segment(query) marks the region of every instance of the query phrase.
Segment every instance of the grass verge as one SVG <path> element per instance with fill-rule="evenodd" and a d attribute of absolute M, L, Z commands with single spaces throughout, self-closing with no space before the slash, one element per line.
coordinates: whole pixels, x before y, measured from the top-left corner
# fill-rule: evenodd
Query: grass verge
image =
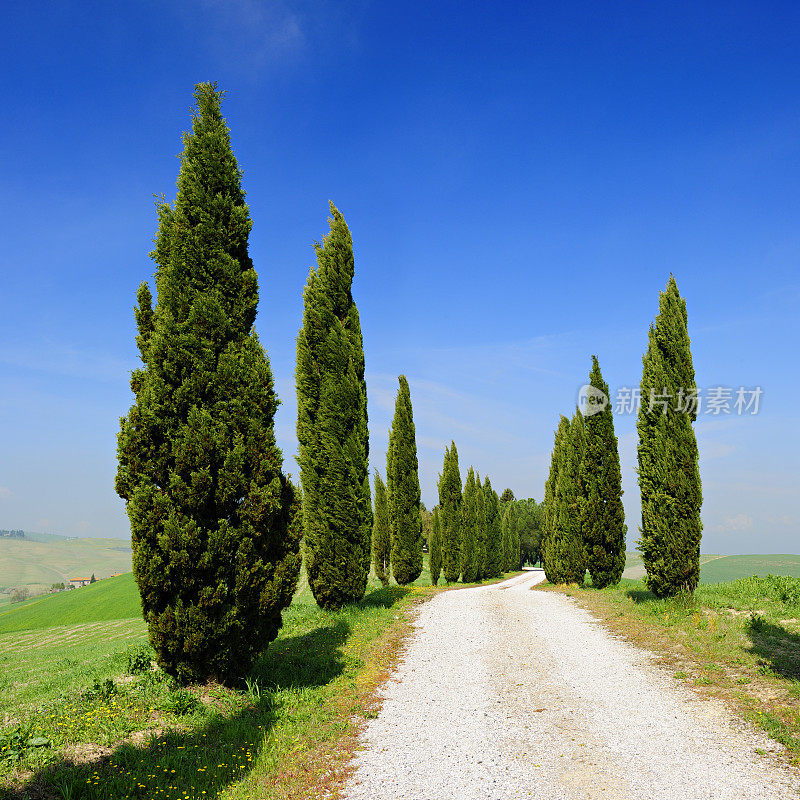
<path fill-rule="evenodd" d="M 720 698 L 783 745 L 788 760 L 795 765 L 800 764 L 800 579 L 786 576 L 747 577 L 726 583 L 699 586 L 694 596 L 660 600 L 648 591 L 640 581 L 623 580 L 619 586 L 599 590 L 589 587 L 533 587 L 539 590 L 562 591 L 603 621 L 614 633 L 631 642 L 655 652 L 661 663 L 673 670 L 675 679 L 686 683 L 702 696 Z"/>
<path fill-rule="evenodd" d="M 360 725 L 379 711 L 376 691 L 393 667 L 417 605 L 446 587 L 376 587 L 373 581 L 364 600 L 332 614 L 318 609 L 304 581 L 291 607 L 284 613 L 284 628 L 237 690 L 215 685 L 180 688 L 151 666 L 142 619 L 108 620 L 21 630 L 8 617 L 0 642 L 0 798 L 15 800 L 227 800 L 329 797 L 346 778 Z M 95 611 L 87 605 L 85 614 L 94 619 Z M 84 588 L 82 598 L 94 597 Z"/>

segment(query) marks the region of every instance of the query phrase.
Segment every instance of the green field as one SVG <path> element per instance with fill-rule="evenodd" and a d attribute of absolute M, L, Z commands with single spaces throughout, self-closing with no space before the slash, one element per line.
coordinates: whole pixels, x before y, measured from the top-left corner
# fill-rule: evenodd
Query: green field
<path fill-rule="evenodd" d="M 30 534 L 34 538 L 18 539 L 0 537 L 0 587 L 43 585 L 49 587 L 52 583 L 66 582 L 72 577 L 96 575 L 98 579 L 116 573 L 131 571 L 131 555 L 130 544 L 127 540 L 90 538 L 72 539 L 41 534 Z"/>
<path fill-rule="evenodd" d="M 770 574 L 800 577 L 800 555 L 789 554 L 747 555 L 729 555 L 701 554 L 700 584 L 711 584 L 731 581 L 755 575 L 764 576 Z M 627 579 L 638 580 L 644 577 L 645 572 L 640 553 L 628 552 L 626 556 L 626 565 L 623 577 Z"/>

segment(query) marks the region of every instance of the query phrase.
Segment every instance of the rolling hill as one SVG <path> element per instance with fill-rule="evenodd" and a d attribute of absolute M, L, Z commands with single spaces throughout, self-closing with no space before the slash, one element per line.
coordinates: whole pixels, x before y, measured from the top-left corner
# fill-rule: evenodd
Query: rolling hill
<path fill-rule="evenodd" d="M 43 585 L 48 586 L 54 583 L 68 581 L 71 577 L 95 575 L 99 578 L 131 571 L 131 550 L 129 541 L 120 539 L 78 538 L 74 539 L 43 534 L 27 534 L 25 539 L 0 537 L 0 587 Z"/>
<path fill-rule="evenodd" d="M 13 632 L 122 619 L 141 618 L 141 608 L 139 595 L 132 572 L 116 577 L 100 581 L 85 587 L 32 599 L 22 604 L 4 605 L 0 611 L 0 635 Z"/>
<path fill-rule="evenodd" d="M 730 581 L 755 575 L 763 576 L 769 574 L 800 577 L 800 555 L 790 554 L 761 554 L 727 555 L 701 554 L 700 584 L 710 584 Z M 622 577 L 637 580 L 644 577 L 645 572 L 640 553 L 627 553 L 626 567 Z"/>

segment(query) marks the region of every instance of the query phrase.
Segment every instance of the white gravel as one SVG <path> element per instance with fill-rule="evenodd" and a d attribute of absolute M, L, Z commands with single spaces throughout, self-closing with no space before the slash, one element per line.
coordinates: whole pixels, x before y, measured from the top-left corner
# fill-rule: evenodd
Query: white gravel
<path fill-rule="evenodd" d="M 570 599 L 558 594 L 528 591 L 544 575 L 538 570 L 497 585 L 442 593 L 422 606 L 398 670 L 384 688 L 382 711 L 364 729 L 354 775 L 343 792 L 346 800 L 497 800 L 514 797 L 649 800 L 797 800 L 800 784 L 794 771 L 776 766 L 755 750 L 776 750 L 781 746 L 732 716 L 719 701 L 704 701 L 655 664 L 651 655 L 617 639 Z"/>

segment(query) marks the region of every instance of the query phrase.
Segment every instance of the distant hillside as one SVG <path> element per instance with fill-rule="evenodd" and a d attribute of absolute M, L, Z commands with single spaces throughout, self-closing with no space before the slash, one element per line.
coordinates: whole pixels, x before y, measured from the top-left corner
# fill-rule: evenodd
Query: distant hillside
<path fill-rule="evenodd" d="M 107 577 L 111 574 L 129 572 L 131 568 L 131 551 L 129 542 L 121 539 L 69 538 L 46 534 L 30 534 L 26 532 L 24 538 L 0 537 L 0 587 L 40 585 L 48 586 L 53 583 L 67 582 L 70 578 L 95 574 L 97 578 Z"/>
<path fill-rule="evenodd" d="M 59 626 L 141 617 L 140 596 L 131 572 L 117 577 L 104 580 L 88 586 L 34 599 L 21 604 L 5 604 L 0 607 L 0 634 Z"/>
<path fill-rule="evenodd" d="M 701 554 L 700 583 L 707 584 L 725 582 L 755 575 L 763 576 L 769 574 L 800 577 L 800 555 L 790 554 L 775 554 L 725 555 Z M 623 574 L 623 578 L 638 579 L 644 578 L 645 570 L 639 553 L 627 553 L 626 568 Z"/>

